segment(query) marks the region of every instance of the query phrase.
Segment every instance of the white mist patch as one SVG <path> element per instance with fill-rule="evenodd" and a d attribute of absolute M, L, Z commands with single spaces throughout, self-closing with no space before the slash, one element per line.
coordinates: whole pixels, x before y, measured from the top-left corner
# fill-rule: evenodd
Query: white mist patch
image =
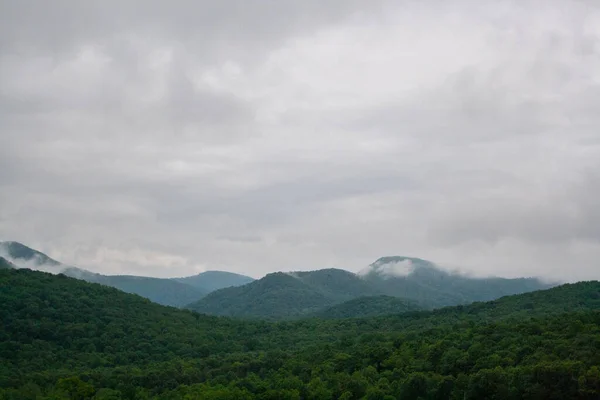
<path fill-rule="evenodd" d="M 364 277 L 372 273 L 374 273 L 384 278 L 401 277 L 405 277 L 411 274 L 415 270 L 417 266 L 409 259 L 404 260 L 385 263 L 376 263 L 372 264 L 365 268 L 364 268 L 357 272 L 358 276 Z"/>
<path fill-rule="evenodd" d="M 6 259 L 20 269 L 28 269 L 57 274 L 61 273 L 65 269 L 65 265 L 59 263 L 49 262 L 39 254 L 35 254 L 29 259 L 11 257 L 9 250 L 7 248 L 8 242 L 4 242 L 0 244 L 0 256 Z"/>
<path fill-rule="evenodd" d="M 17 268 L 22 269 L 22 268 L 34 270 L 56 274 L 60 273 L 64 269 L 64 265 L 57 265 L 44 262 L 39 255 L 35 255 L 32 259 L 26 260 L 19 258 L 14 258 L 9 255 L 4 249 L 0 248 L 0 256 L 4 258 L 14 264 Z"/>
<path fill-rule="evenodd" d="M 415 266 L 411 260 L 403 260 L 403 261 L 388 263 L 376 266 L 375 268 L 378 274 L 385 278 L 394 277 L 405 277 L 411 274 L 415 270 Z"/>

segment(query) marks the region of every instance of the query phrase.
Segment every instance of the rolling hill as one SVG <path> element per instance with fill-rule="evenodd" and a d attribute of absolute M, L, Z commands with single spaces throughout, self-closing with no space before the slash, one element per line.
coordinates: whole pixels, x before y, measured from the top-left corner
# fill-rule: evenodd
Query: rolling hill
<path fill-rule="evenodd" d="M 382 398 L 456 398 L 473 400 L 482 398 L 597 399 L 600 395 L 600 352 L 600 282 L 582 282 L 476 304 L 372 318 L 329 320 L 314 318 L 288 322 L 243 321 L 202 315 L 159 305 L 116 289 L 67 277 L 23 269 L 1 269 L 0 274 L 0 355 L 0 398 L 70 399 L 108 399 L 131 398 L 164 399 L 196 398 L 219 399 Z"/>
<path fill-rule="evenodd" d="M 358 297 L 380 294 L 377 288 L 364 281 L 351 272 L 337 269 L 324 269 L 324 270 L 269 274 L 263 278 L 243 286 L 223 289 L 211 293 L 197 302 L 188 305 L 187 308 L 206 314 L 242 317 L 287 318 L 310 314 L 326 307 Z"/>
<path fill-rule="evenodd" d="M 4 255 L 7 261 L 19 268 L 28 268 L 57 274 L 61 273 L 71 277 L 105 285 L 117 288 L 128 293 L 138 294 L 162 305 L 181 307 L 192 302 L 196 301 L 206 295 L 211 289 L 203 288 L 188 284 L 175 279 L 158 278 L 128 275 L 103 275 L 79 268 L 66 265 L 40 252 L 18 242 L 0 242 L 0 256 Z M 203 277 L 203 281 L 206 287 L 218 287 L 225 282 L 233 281 L 238 275 L 218 271 L 214 272 Z M 192 282 L 196 277 L 189 277 Z M 181 278 L 185 280 L 189 278 Z"/>
<path fill-rule="evenodd" d="M 114 287 L 129 293 L 138 294 L 160 304 L 188 308 L 208 314 L 245 317 L 288 318 L 311 314 L 353 299 L 382 295 L 397 297 L 415 302 L 422 308 L 433 308 L 493 299 L 507 295 L 542 289 L 548 286 L 535 279 L 474 278 L 444 271 L 431 262 L 417 258 L 401 257 L 385 257 L 381 258 L 357 274 L 339 269 L 325 269 L 313 271 L 301 271 L 284 274 L 270 274 L 257 281 L 247 276 L 220 271 L 207 271 L 194 276 L 169 279 L 127 275 L 104 275 L 65 265 L 36 250 L 17 242 L 1 242 L 0 255 L 17 266 L 61 274 Z M 357 309 L 357 317 L 363 312 Z"/>
<path fill-rule="evenodd" d="M 404 257 L 383 257 L 357 274 L 338 269 L 329 269 L 273 274 L 238 288 L 228 288 L 216 291 L 186 307 L 205 314 L 244 317 L 277 318 L 295 318 L 303 315 L 327 313 L 330 307 L 358 298 L 385 295 L 398 298 L 402 301 L 417 304 L 419 308 L 428 309 L 494 299 L 507 295 L 542 289 L 549 286 L 535 279 L 474 278 L 444 271 L 429 261 Z M 350 317 L 355 316 L 384 314 L 395 306 L 391 299 L 367 300 L 352 302 L 340 309 L 332 309 L 331 313 Z M 364 314 L 372 306 L 372 311 Z M 402 309 L 401 303 L 395 304 Z"/>
<path fill-rule="evenodd" d="M 71 277 L 116 288 L 125 292 L 139 295 L 159 304 L 177 307 L 182 307 L 205 296 L 209 292 L 174 280 L 168 279 L 126 275 L 105 275 L 94 273 L 74 267 L 67 267 L 61 273 Z"/>
<path fill-rule="evenodd" d="M 422 310 L 422 307 L 412 301 L 390 296 L 381 295 L 375 296 L 361 297 L 347 301 L 317 312 L 313 316 L 320 318 L 353 318 L 370 317 L 397 314 L 413 311 Z"/>
<path fill-rule="evenodd" d="M 334 300 L 292 275 L 284 273 L 273 273 L 267 275 L 263 278 L 242 286 L 226 288 L 212 292 L 195 303 L 189 304 L 186 308 L 205 314 L 244 317 L 254 317 L 281 318 L 295 316 L 312 312 L 326 305 L 334 304 Z"/>
<path fill-rule="evenodd" d="M 240 286 L 254 281 L 254 278 L 239 274 L 222 271 L 206 271 L 196 275 L 178 278 L 172 278 L 172 280 L 192 286 L 208 293 L 223 288 L 235 286 Z"/>

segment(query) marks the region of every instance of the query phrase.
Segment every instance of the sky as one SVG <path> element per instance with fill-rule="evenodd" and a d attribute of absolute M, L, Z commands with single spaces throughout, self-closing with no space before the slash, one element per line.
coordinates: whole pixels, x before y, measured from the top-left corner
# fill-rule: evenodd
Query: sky
<path fill-rule="evenodd" d="M 259 277 L 271 271 L 308 270 L 333 267 L 357 271 L 382 256 L 399 255 L 425 258 L 447 268 L 484 276 L 536 276 L 567 281 L 600 278 L 600 3 L 593 0 L 498 1 L 330 0 L 112 1 L 0 1 L 0 240 L 18 240 L 62 262 L 107 274 L 122 273 L 166 277 L 219 269 Z"/>

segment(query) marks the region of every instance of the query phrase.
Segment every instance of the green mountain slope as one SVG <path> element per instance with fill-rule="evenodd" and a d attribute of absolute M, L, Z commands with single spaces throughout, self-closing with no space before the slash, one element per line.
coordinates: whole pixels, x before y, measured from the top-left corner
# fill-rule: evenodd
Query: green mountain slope
<path fill-rule="evenodd" d="M 333 304 L 334 300 L 297 278 L 286 273 L 272 273 L 261 279 L 242 286 L 226 288 L 210 293 L 199 301 L 188 305 L 187 308 L 202 313 L 216 315 L 248 317 L 285 318 L 310 313 L 324 306 Z"/>
<path fill-rule="evenodd" d="M 381 293 L 377 288 L 348 271 L 337 269 L 325 269 L 316 271 L 269 274 L 261 279 L 240 287 L 233 287 L 220 290 L 211 293 L 197 302 L 188 305 L 187 308 L 206 314 L 245 317 L 278 318 L 288 318 L 306 315 L 339 303 L 358 297 L 376 295 Z"/>
<path fill-rule="evenodd" d="M 415 302 L 408 300 L 390 296 L 380 295 L 382 296 L 373 296 L 356 298 L 320 311 L 314 314 L 315 317 L 324 318 L 348 318 L 369 317 L 405 313 L 405 312 L 421 310 L 422 308 Z"/>
<path fill-rule="evenodd" d="M 181 307 L 192 302 L 196 301 L 206 295 L 207 291 L 170 279 L 123 275 L 106 275 L 98 274 L 76 268 L 65 268 L 62 273 L 71 277 L 116 288 L 125 292 L 139 295 L 159 304 L 177 307 Z"/>
<path fill-rule="evenodd" d="M 206 314 L 246 317 L 277 318 L 287 318 L 323 312 L 330 307 L 353 299 L 383 295 L 396 297 L 418 304 L 420 308 L 429 309 L 484 300 L 490 300 L 507 295 L 542 289 L 549 287 L 536 279 L 473 278 L 444 271 L 426 260 L 403 257 L 383 257 L 358 274 L 338 269 L 327 269 L 312 271 L 301 271 L 284 274 L 271 274 L 262 279 L 237 288 L 227 288 L 215 292 L 186 307 Z M 370 315 L 377 315 L 376 307 L 382 307 L 382 313 L 387 314 L 385 301 L 392 307 L 391 300 L 387 299 L 376 305 Z M 352 303 L 341 313 L 348 318 L 353 306 L 361 303 Z M 357 308 L 355 317 L 362 316 L 364 312 Z M 360 307 L 368 307 L 365 303 Z"/>
<path fill-rule="evenodd" d="M 206 271 L 193 276 L 178 278 L 173 278 L 173 280 L 198 288 L 207 293 L 213 291 L 224 288 L 235 286 L 240 286 L 254 281 L 254 278 L 239 274 L 222 271 Z"/>
<path fill-rule="evenodd" d="M 413 300 L 431 307 L 439 307 L 495 299 L 507 295 L 523 293 L 536 290 L 545 289 L 553 285 L 545 284 L 537 279 L 531 278 L 508 279 L 502 278 L 475 278 L 444 271 L 431 262 L 416 258 L 395 256 L 381 258 L 359 273 L 365 280 L 378 287 L 384 294 Z"/>
<path fill-rule="evenodd" d="M 0 254 L 5 254 L 17 267 L 34 269 L 57 274 L 61 273 L 76 278 L 117 288 L 126 292 L 140 295 L 160 304 L 178 307 L 184 306 L 201 298 L 209 292 L 209 290 L 194 287 L 174 280 L 168 279 L 122 275 L 109 276 L 95 273 L 79 268 L 67 266 L 34 249 L 17 242 L 1 242 L 0 247 Z"/>
<path fill-rule="evenodd" d="M 543 291 L 501 298 L 497 301 L 387 317 L 337 320 L 310 319 L 291 322 L 237 321 L 219 317 L 210 317 L 158 305 L 140 297 L 102 286 L 66 277 L 27 270 L 3 270 L 0 275 L 0 399 L 113 399 L 132 398 L 165 399 L 201 398 L 208 399 L 395 398 L 486 399 L 597 399 L 600 395 L 600 307 L 600 282 L 587 282 L 563 286 Z"/>
<path fill-rule="evenodd" d="M 355 274 L 345 270 L 329 268 L 331 269 L 326 269 L 311 271 L 298 271 L 291 274 L 296 277 L 306 284 L 317 290 L 335 302 L 341 302 L 363 296 L 369 296 L 383 294 L 378 288 L 360 278 Z"/>

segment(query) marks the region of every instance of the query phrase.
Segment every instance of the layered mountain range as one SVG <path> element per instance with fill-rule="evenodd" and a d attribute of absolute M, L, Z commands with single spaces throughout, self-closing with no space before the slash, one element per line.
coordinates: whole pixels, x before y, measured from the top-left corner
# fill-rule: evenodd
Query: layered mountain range
<path fill-rule="evenodd" d="M 194 276 L 174 278 L 160 278 L 126 275 L 104 275 L 61 263 L 38 251 L 17 242 L 1 242 L 0 247 L 0 268 L 27 268 L 65 275 L 75 278 L 116 288 L 126 292 L 140 295 L 160 304 L 187 308 L 201 313 L 236 317 L 278 319 L 312 316 L 326 318 L 336 318 L 383 315 L 491 300 L 504 296 L 548 288 L 552 286 L 534 278 L 507 279 L 494 277 L 478 278 L 444 270 L 432 262 L 417 258 L 395 256 L 381 258 L 357 273 L 334 268 L 309 271 L 283 272 L 270 273 L 257 281 L 248 276 L 222 271 L 207 271 Z"/>
<path fill-rule="evenodd" d="M 583 282 L 482 302 L 428 311 L 414 311 L 414 303 L 387 296 L 361 297 L 333 306 L 324 314 L 306 314 L 309 318 L 275 323 L 209 316 L 156 304 L 144 298 L 109 287 L 60 275 L 10 267 L 0 269 L 0 399 L 9 399 L 237 399 L 398 399 L 599 399 L 600 387 L 598 340 L 600 336 L 600 282 Z M 335 277 L 351 277 L 338 270 L 299 274 L 273 274 L 245 286 L 246 299 L 256 300 L 254 290 L 262 291 L 266 283 L 272 296 L 280 298 L 272 283 L 291 290 L 304 290 L 306 285 L 323 295 L 317 299 L 338 297 L 339 301 L 363 290 L 357 280 L 354 289 L 340 292 Z M 373 305 L 379 305 L 395 315 L 373 316 Z M 356 309 L 369 318 L 339 319 L 356 315 Z M 323 274 L 314 285 L 307 284 Z"/>
<path fill-rule="evenodd" d="M 138 294 L 160 304 L 178 307 L 182 307 L 201 298 L 213 290 L 224 288 L 229 286 L 242 285 L 255 280 L 248 276 L 221 271 L 207 271 L 193 276 L 178 278 L 162 278 L 128 275 L 105 275 L 92 272 L 88 270 L 67 265 L 53 259 L 43 253 L 17 242 L 0 242 L 0 256 L 13 267 L 34 269 L 55 274 L 61 273 L 68 276 L 94 283 L 98 283 L 116 288 L 128 293 Z"/>

